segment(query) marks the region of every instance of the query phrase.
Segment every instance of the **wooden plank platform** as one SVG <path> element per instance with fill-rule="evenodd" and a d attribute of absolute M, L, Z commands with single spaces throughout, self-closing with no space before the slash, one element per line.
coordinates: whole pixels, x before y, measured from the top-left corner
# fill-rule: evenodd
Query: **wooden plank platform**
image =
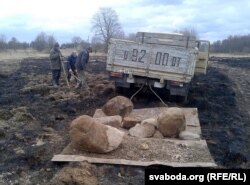
<path fill-rule="evenodd" d="M 187 140 L 187 141 L 175 139 L 166 139 L 144 138 L 137 138 L 126 135 L 121 145 L 115 150 L 109 153 L 105 154 L 101 154 L 79 151 L 70 144 L 64 149 L 60 155 L 55 155 L 52 159 L 52 161 L 57 162 L 85 161 L 85 160 L 91 163 L 116 164 L 125 165 L 142 166 L 146 166 L 156 164 L 171 166 L 175 167 L 182 166 L 191 166 L 195 167 L 199 166 L 206 167 L 215 167 L 216 165 L 208 149 L 207 144 L 205 140 L 201 140 L 195 141 Z M 145 145 L 147 146 L 145 149 Z"/>
<path fill-rule="evenodd" d="M 121 159 L 112 159 L 96 158 L 83 156 L 77 155 L 55 155 L 52 159 L 53 162 L 81 162 L 86 161 L 90 163 L 99 164 L 113 164 L 120 165 L 139 166 L 143 166 L 158 165 L 162 165 L 174 167 L 216 167 L 215 163 L 211 162 L 201 162 L 185 163 L 169 162 L 155 161 L 145 162 L 129 160 Z"/>
<path fill-rule="evenodd" d="M 60 154 L 53 157 L 51 161 L 58 162 L 87 161 L 91 163 L 110 164 L 138 166 L 163 165 L 177 167 L 215 167 L 217 166 L 212 157 L 209 151 L 207 144 L 205 140 L 183 140 L 171 138 L 158 139 L 156 138 L 138 138 L 129 136 L 127 130 L 121 129 L 126 133 L 120 146 L 115 150 L 109 153 L 105 154 L 89 153 L 91 152 L 80 151 L 76 149 L 69 143 Z M 200 123 L 198 117 L 198 112 L 196 108 L 183 108 L 187 123 L 187 130 L 194 133 L 199 134 L 201 133 Z M 130 116 L 138 116 L 142 119 L 155 118 L 163 111 L 168 108 L 162 107 L 158 107 L 156 108 L 134 109 Z M 97 109 L 93 117 L 101 117 L 106 116 L 101 109 Z"/>

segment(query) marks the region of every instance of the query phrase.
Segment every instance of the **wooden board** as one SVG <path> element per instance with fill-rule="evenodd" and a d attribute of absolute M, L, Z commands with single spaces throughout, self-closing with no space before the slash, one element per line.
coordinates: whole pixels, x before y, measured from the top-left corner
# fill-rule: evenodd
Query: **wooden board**
<path fill-rule="evenodd" d="M 159 164 L 173 166 L 202 166 L 207 167 L 216 166 L 212 157 L 208 149 L 206 141 L 202 140 L 195 141 L 187 140 L 188 141 L 173 139 L 167 139 L 145 138 L 138 138 L 127 136 L 125 136 L 121 145 L 115 150 L 109 153 L 105 154 L 100 154 L 81 151 L 77 150 L 70 144 L 64 149 L 60 155 L 55 155 L 52 159 L 52 161 L 63 162 L 78 161 L 82 161 L 86 160 L 92 163 L 115 164 L 125 165 L 142 166 L 146 166 L 155 164 Z M 146 144 L 149 147 L 146 149 L 141 147 Z"/>
<path fill-rule="evenodd" d="M 137 37 L 137 42 L 144 44 L 155 44 L 164 45 L 180 47 L 189 48 L 193 48 L 197 46 L 197 45 L 194 41 L 182 40 L 163 39 L 159 38 L 155 38 L 145 37 L 146 38 L 139 37 L 138 39 Z"/>
<path fill-rule="evenodd" d="M 78 155 L 54 155 L 54 156 L 51 161 L 56 162 L 79 162 L 86 161 L 90 163 L 101 164 L 116 164 L 120 165 L 139 166 L 143 166 L 158 165 L 162 165 L 176 167 L 216 167 L 216 164 L 213 162 L 200 162 L 184 163 L 170 162 L 154 161 L 146 162 L 129 160 L 121 159 L 111 159 L 97 158 L 89 157 Z"/>
<path fill-rule="evenodd" d="M 193 48 L 197 46 L 196 42 L 194 37 L 187 36 L 180 34 L 176 34 L 158 33 L 142 32 L 138 32 L 136 36 L 136 41 L 137 43 L 148 44 L 153 44 L 164 45 L 180 47 L 189 48 Z"/>
<path fill-rule="evenodd" d="M 144 37 L 159 38 L 165 39 L 180 40 L 187 40 L 188 38 L 188 36 L 182 34 L 176 33 L 160 33 L 144 32 L 138 32 L 136 35 L 136 37 Z M 189 40 L 191 41 L 195 41 L 195 37 L 189 36 Z"/>

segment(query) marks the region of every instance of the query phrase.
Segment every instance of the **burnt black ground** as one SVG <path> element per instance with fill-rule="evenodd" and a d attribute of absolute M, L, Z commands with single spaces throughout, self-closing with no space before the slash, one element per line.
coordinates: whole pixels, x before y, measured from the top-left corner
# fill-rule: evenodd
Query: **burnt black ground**
<path fill-rule="evenodd" d="M 22 177 L 30 176 L 31 184 L 47 182 L 51 179 L 58 169 L 62 168 L 64 164 L 52 163 L 50 160 L 54 154 L 58 154 L 66 145 L 68 141 L 68 127 L 70 122 L 79 115 L 84 114 L 93 115 L 95 109 L 101 107 L 107 100 L 116 95 L 115 93 L 108 94 L 76 100 L 68 100 L 59 102 L 48 100 L 49 91 L 45 92 L 39 92 L 21 93 L 20 90 L 30 81 L 23 74 L 29 75 L 31 73 L 46 75 L 50 72 L 49 65 L 49 61 L 45 59 L 41 60 L 28 59 L 22 61 L 20 69 L 8 77 L 0 76 L 0 108 L 5 110 L 6 117 L 11 116 L 10 111 L 14 107 L 26 106 L 35 118 L 38 123 L 34 126 L 29 126 L 8 128 L 0 130 L 0 172 L 3 176 L 4 181 L 9 183 L 17 181 Z M 249 127 L 250 121 L 250 117 L 248 111 L 250 100 L 245 98 L 249 95 L 250 91 L 247 85 L 249 82 L 250 58 L 244 59 L 222 59 L 211 62 L 206 75 L 200 75 L 195 77 L 190 90 L 190 99 L 189 103 L 184 105 L 179 103 L 170 102 L 169 105 L 174 106 L 197 107 L 199 111 L 199 115 L 202 129 L 202 137 L 207 140 L 210 151 L 216 162 L 220 167 L 227 168 L 250 168 L 250 145 L 249 141 L 250 131 Z M 158 99 L 151 94 L 144 95 L 140 94 L 133 99 L 136 108 L 162 106 Z M 35 143 L 35 139 L 41 137 L 44 133 L 43 127 L 51 127 L 62 139 L 55 143 L 51 142 L 46 143 L 40 146 L 31 146 Z M 96 74 L 105 73 L 105 62 L 91 62 L 88 67 L 88 72 Z M 116 183 L 126 184 L 140 181 L 143 182 L 143 177 L 138 171 L 139 176 L 135 176 L 127 181 L 125 179 L 117 178 Z M 108 183 L 116 173 L 117 166 L 110 175 L 106 177 L 98 177 Z M 21 147 L 25 153 L 18 154 L 13 150 L 18 147 Z M 63 115 L 62 119 L 59 117 L 57 115 Z M 108 170 L 113 171 L 111 166 Z M 245 81 L 242 82 L 243 77 Z"/>
<path fill-rule="evenodd" d="M 239 106 L 243 106 L 238 102 L 238 97 L 234 82 L 226 75 L 231 75 L 222 72 L 215 67 L 209 67 L 207 75 L 200 75 L 195 78 L 190 94 L 190 101 L 188 106 L 193 106 L 198 108 L 203 138 L 206 139 L 211 153 L 215 160 L 220 166 L 228 168 L 249 168 L 250 166 L 249 159 L 250 161 L 249 142 L 249 124 L 250 122 L 248 113 L 246 111 L 242 112 Z M 244 62 L 233 64 L 234 65 L 245 67 L 246 63 L 250 62 L 249 60 Z M 229 63 L 225 62 L 217 65 L 231 65 L 233 61 Z"/>

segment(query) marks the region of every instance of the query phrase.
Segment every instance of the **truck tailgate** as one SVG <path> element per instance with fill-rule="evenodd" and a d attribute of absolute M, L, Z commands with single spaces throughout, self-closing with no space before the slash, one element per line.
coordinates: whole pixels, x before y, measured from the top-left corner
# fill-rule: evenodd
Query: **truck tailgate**
<path fill-rule="evenodd" d="M 130 41 L 119 40 L 117 39 L 112 39 L 110 45 L 107 62 L 107 70 L 110 71 L 119 72 L 152 78 L 167 80 L 172 80 L 176 81 L 189 82 L 194 74 L 195 64 L 196 58 L 197 56 L 194 48 L 175 47 L 166 45 L 156 44 L 142 44 Z"/>

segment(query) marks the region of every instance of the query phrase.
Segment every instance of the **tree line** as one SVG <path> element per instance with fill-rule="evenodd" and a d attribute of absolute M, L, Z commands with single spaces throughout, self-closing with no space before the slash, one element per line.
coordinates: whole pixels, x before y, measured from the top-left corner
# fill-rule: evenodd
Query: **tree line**
<path fill-rule="evenodd" d="M 250 52 L 250 34 L 242 36 L 234 35 L 236 36 L 230 36 L 227 38 L 221 41 L 220 40 L 213 42 L 211 46 L 210 51 L 215 52 L 227 53 L 238 52 L 242 52 L 247 53 L 245 52 Z"/>
<path fill-rule="evenodd" d="M 16 39 L 18 38 L 12 37 L 8 42 L 6 36 L 2 34 L 0 36 L 0 50 L 11 49 L 25 49 L 29 48 L 29 43 L 25 42 L 20 42 Z"/>
<path fill-rule="evenodd" d="M 41 32 L 36 36 L 34 40 L 29 43 L 27 42 L 20 42 L 16 37 L 12 37 L 8 42 L 6 36 L 2 34 L 0 36 L 0 51 L 3 50 L 1 51 L 8 49 L 15 49 L 13 50 L 20 49 L 25 49 L 32 48 L 38 51 L 49 51 L 57 41 L 55 37 L 53 35 L 49 35 L 44 32 Z M 76 36 L 71 39 L 71 42 L 67 43 L 64 43 L 60 46 L 63 48 L 75 48 L 80 45 L 84 46 L 89 45 L 89 44 L 78 36 Z"/>
<path fill-rule="evenodd" d="M 69 43 L 65 43 L 60 46 L 63 48 L 76 48 L 80 45 L 84 47 L 91 45 L 94 51 L 107 52 L 109 42 L 111 38 L 117 38 L 122 39 L 135 40 L 137 34 L 133 33 L 126 35 L 125 34 L 119 20 L 118 14 L 111 8 L 101 8 L 93 15 L 91 22 L 92 26 L 92 30 L 95 34 L 90 41 L 84 41 L 81 37 L 77 36 L 73 37 Z M 50 50 L 56 41 L 55 37 L 52 35 L 48 35 L 41 31 L 31 43 L 23 42 L 19 42 L 16 37 L 12 37 L 8 42 L 5 36 L 0 34 L 0 50 L 11 49 L 22 49 L 33 48 L 39 51 Z M 228 38 L 221 41 L 219 40 L 212 43 L 210 50 L 213 52 L 250 52 L 250 34 L 243 36 L 229 36 Z M 195 29 L 185 29 L 178 31 L 173 31 L 181 33 L 185 35 L 193 36 L 198 40 L 198 35 Z"/>

